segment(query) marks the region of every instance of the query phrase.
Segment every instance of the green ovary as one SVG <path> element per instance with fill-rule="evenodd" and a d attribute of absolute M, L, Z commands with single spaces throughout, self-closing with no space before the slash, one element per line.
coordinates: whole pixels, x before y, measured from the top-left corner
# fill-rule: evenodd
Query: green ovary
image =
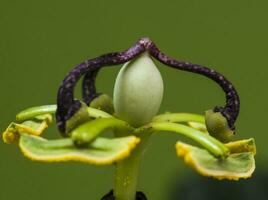
<path fill-rule="evenodd" d="M 117 77 L 114 88 L 114 104 L 116 116 L 126 121 L 136 128 L 147 123 L 156 115 L 160 107 L 162 101 L 163 91 L 163 81 L 160 73 L 155 65 L 153 61 L 147 53 L 144 53 L 137 58 L 125 64 L 120 71 Z"/>

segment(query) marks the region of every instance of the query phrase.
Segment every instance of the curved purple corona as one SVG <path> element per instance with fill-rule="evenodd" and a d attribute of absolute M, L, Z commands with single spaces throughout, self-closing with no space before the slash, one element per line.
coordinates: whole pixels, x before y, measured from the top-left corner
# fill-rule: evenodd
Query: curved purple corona
<path fill-rule="evenodd" d="M 58 109 L 57 107 L 56 118 L 58 127 L 61 132 L 65 132 L 65 125 L 67 120 L 74 115 L 75 112 L 79 109 L 81 105 L 80 101 L 74 99 L 74 87 L 82 75 L 86 74 L 83 81 L 83 100 L 89 105 L 92 100 L 97 96 L 95 85 L 95 79 L 98 72 L 101 67 L 122 64 L 134 58 L 143 52 L 148 51 L 150 55 L 162 63 L 173 68 L 196 73 L 203 75 L 213 80 L 218 84 L 219 84 L 226 94 L 226 103 L 225 107 L 216 106 L 214 109 L 215 112 L 220 112 L 227 119 L 229 127 L 233 130 L 235 121 L 239 113 L 240 103 L 238 94 L 232 84 L 221 74 L 212 69 L 199 65 L 173 59 L 167 56 L 159 50 L 155 44 L 148 38 L 141 38 L 134 46 L 124 52 L 114 53 L 110 53 L 84 62 L 75 67 L 66 77 L 63 81 L 58 91 L 57 101 Z"/>
<path fill-rule="evenodd" d="M 60 131 L 60 132 L 64 133 L 66 129 L 66 121 L 71 118 L 74 114 L 81 106 L 80 101 L 74 99 L 74 89 L 76 84 L 82 75 L 86 73 L 94 72 L 102 67 L 107 66 L 111 66 L 121 64 L 126 62 L 132 59 L 140 54 L 146 50 L 146 49 L 141 38 L 134 46 L 127 50 L 123 52 L 117 53 L 112 53 L 106 54 L 96 58 L 88 60 L 80 64 L 70 71 L 63 81 L 58 91 L 57 100 L 57 106 L 56 117 L 57 125 Z M 94 89 L 88 92 L 94 92 Z M 94 86 L 91 88 L 95 88 L 95 84 Z"/>
<path fill-rule="evenodd" d="M 82 86 L 82 97 L 84 102 L 88 105 L 90 105 L 91 101 L 95 98 L 99 96 L 102 93 L 97 93 L 95 83 L 96 77 L 98 73 L 99 69 L 99 68 L 95 70 L 89 69 L 89 70 L 86 74 L 83 79 Z M 148 38 L 141 38 L 133 47 L 128 50 L 129 51 L 132 52 L 138 51 L 136 50 L 138 49 L 134 47 L 137 46 L 141 46 L 143 50 L 139 53 L 141 53 L 147 50 L 148 48 L 148 44 L 152 43 L 150 42 L 152 41 Z M 124 53 L 123 51 L 121 54 L 124 54 Z M 125 54 L 127 52 L 126 50 Z M 133 59 L 135 57 L 134 55 Z M 125 61 L 126 62 L 129 60 Z"/>
<path fill-rule="evenodd" d="M 204 66 L 187 62 L 181 61 L 176 60 L 167 56 L 158 49 L 156 45 L 152 42 L 148 45 L 148 50 L 150 54 L 151 55 L 156 59 L 162 63 L 173 68 L 186 71 L 197 73 L 207 77 L 213 80 L 219 85 L 220 85 L 226 95 L 226 103 L 225 107 L 221 107 L 217 106 L 214 108 L 214 112 L 221 112 L 221 113 L 227 120 L 229 127 L 233 130 L 235 129 L 234 124 L 236 120 L 239 113 L 240 107 L 240 102 L 238 94 L 231 82 L 227 80 L 228 79 L 218 72 L 214 70 Z"/>

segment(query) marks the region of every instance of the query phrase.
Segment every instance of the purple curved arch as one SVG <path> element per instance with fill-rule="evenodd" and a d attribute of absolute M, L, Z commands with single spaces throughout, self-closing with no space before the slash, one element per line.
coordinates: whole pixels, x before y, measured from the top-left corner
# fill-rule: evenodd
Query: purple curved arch
<path fill-rule="evenodd" d="M 58 109 L 57 107 L 56 118 L 58 127 L 61 132 L 65 132 L 66 121 L 79 109 L 81 105 L 80 101 L 74 99 L 74 88 L 81 76 L 85 75 L 83 82 L 83 99 L 88 105 L 98 94 L 95 87 L 95 79 L 100 68 L 107 66 L 112 66 L 122 64 L 136 57 L 146 51 L 157 60 L 170 67 L 181 70 L 196 73 L 208 77 L 214 81 L 222 88 L 226 95 L 226 104 L 224 107 L 216 106 L 214 109 L 215 112 L 221 112 L 223 116 L 227 119 L 229 127 L 233 130 L 235 129 L 234 124 L 239 113 L 240 106 L 240 102 L 238 94 L 231 82 L 228 79 L 218 72 L 205 66 L 177 60 L 170 57 L 161 52 L 155 44 L 148 38 L 141 38 L 137 43 L 126 51 L 106 54 L 96 58 L 88 60 L 80 64 L 70 71 L 63 81 L 58 91 L 57 100 Z"/>

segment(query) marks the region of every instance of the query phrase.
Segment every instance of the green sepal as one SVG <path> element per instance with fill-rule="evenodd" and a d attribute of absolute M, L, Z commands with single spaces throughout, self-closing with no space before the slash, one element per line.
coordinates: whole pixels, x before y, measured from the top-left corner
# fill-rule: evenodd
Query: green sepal
<path fill-rule="evenodd" d="M 70 138 L 59 139 L 55 140 L 47 140 L 41 137 L 24 134 L 23 133 L 19 141 L 19 146 L 24 155 L 28 158 L 36 161 L 49 162 L 58 162 L 75 161 L 98 165 L 108 165 L 123 159 L 129 156 L 131 152 L 136 146 L 140 141 L 139 137 L 131 136 L 111 139 L 99 137 L 85 147 L 83 148 L 77 148 L 77 147 Z"/>
<path fill-rule="evenodd" d="M 42 115 L 36 116 L 30 120 L 27 120 L 21 123 L 16 123 L 12 122 L 4 132 L 2 136 L 5 143 L 9 144 L 13 143 L 17 143 L 20 137 L 20 134 L 24 133 L 32 135 L 41 135 L 48 126 L 52 121 L 52 116 L 49 114 L 46 114 Z"/>
<path fill-rule="evenodd" d="M 255 165 L 254 154 L 250 149 L 244 148 L 237 148 L 241 150 L 247 150 L 245 151 L 235 151 L 238 153 L 232 153 L 227 156 L 229 157 L 221 158 L 217 158 L 210 153 L 206 150 L 180 142 L 177 142 L 176 147 L 177 152 L 178 156 L 183 157 L 185 162 L 192 167 L 199 173 L 204 176 L 212 177 L 220 180 L 224 179 L 233 180 L 237 180 L 241 178 L 250 178 L 255 169 Z M 242 143 L 239 145 L 241 147 Z M 230 150 L 232 152 L 236 152 L 231 150 Z"/>
<path fill-rule="evenodd" d="M 105 111 L 106 112 L 110 114 L 114 114 L 114 110 L 113 101 L 111 97 L 105 94 L 102 94 L 98 96 L 91 101 L 90 106 L 90 107 Z"/>
<path fill-rule="evenodd" d="M 209 110 L 205 112 L 205 123 L 209 134 L 216 138 L 222 142 L 229 142 L 232 138 L 234 134 L 234 131 L 230 129 L 230 128 L 226 119 L 220 112 L 214 112 L 213 110 Z"/>

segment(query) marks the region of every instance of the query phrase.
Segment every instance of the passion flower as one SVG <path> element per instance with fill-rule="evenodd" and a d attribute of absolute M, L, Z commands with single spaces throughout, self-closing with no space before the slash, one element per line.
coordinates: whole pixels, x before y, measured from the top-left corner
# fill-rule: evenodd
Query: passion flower
<path fill-rule="evenodd" d="M 33 160 L 47 162 L 58 162 L 75 161 L 98 165 L 115 164 L 115 178 L 113 190 L 103 197 L 102 200 L 146 200 L 144 193 L 137 191 L 138 170 L 143 153 L 146 148 L 151 135 L 162 131 L 180 134 L 195 141 L 195 146 L 184 143 L 180 141 L 176 143 L 176 150 L 178 155 L 184 158 L 185 162 L 195 169 L 199 174 L 220 179 L 237 180 L 241 178 L 247 178 L 251 176 L 255 168 L 254 154 L 257 152 L 253 138 L 231 142 L 235 129 L 235 122 L 239 113 L 239 97 L 232 83 L 221 74 L 212 69 L 199 65 L 177 60 L 169 57 L 160 51 L 154 43 L 148 38 L 141 38 L 134 46 L 122 52 L 105 54 L 99 57 L 84 61 L 72 69 L 64 79 L 59 88 L 57 98 L 57 105 L 48 105 L 29 108 L 16 115 L 16 122 L 11 123 L 3 134 L 3 138 L 6 143 L 18 143 L 21 150 L 25 156 Z M 157 115 L 159 109 L 161 105 L 164 89 L 164 85 L 161 75 L 156 66 L 156 60 L 168 66 L 177 69 L 199 74 L 211 79 L 221 87 L 226 95 L 226 106 L 216 106 L 203 115 L 187 113 L 168 113 Z M 103 67 L 114 66 L 124 64 L 119 73 L 115 82 L 113 100 L 107 95 L 96 91 L 95 80 L 99 71 Z M 44 139 L 41 135 L 51 122 L 54 113 L 59 131 L 64 138 L 53 140 Z M 75 85 L 82 76 L 82 100 L 75 99 L 74 94 Z M 100 134 L 108 129 L 113 130 L 114 138 L 101 137 Z"/>

